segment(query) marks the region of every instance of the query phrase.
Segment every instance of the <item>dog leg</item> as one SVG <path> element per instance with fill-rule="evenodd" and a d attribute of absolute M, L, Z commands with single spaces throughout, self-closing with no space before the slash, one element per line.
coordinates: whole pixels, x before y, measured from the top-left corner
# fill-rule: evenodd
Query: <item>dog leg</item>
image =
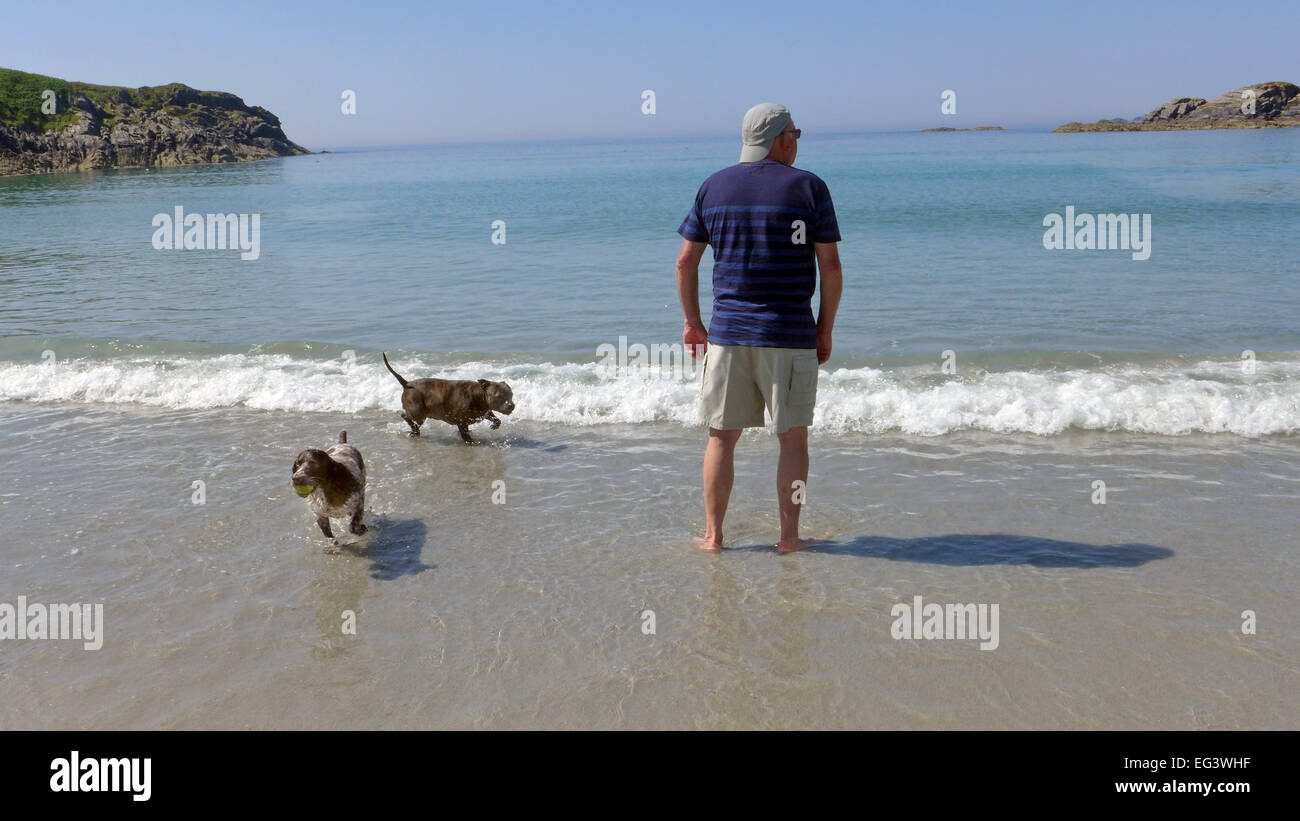
<path fill-rule="evenodd" d="M 475 442 L 469 432 L 467 424 L 462 424 L 457 427 L 461 437 L 464 442 L 468 444 L 474 444 Z"/>
<path fill-rule="evenodd" d="M 360 535 L 364 534 L 368 528 L 361 522 L 363 511 L 363 507 L 359 507 L 357 511 L 352 515 L 350 523 L 350 530 L 353 534 Z"/>
<path fill-rule="evenodd" d="M 416 437 L 420 436 L 420 426 L 414 422 L 409 415 L 403 414 L 402 418 L 408 425 L 411 429 L 411 435 Z"/>
<path fill-rule="evenodd" d="M 501 420 L 489 411 L 484 418 L 490 422 L 490 429 L 495 430 L 499 428 L 501 424 Z"/>
<path fill-rule="evenodd" d="M 318 516 L 316 521 L 324 535 L 329 538 L 333 538 L 333 534 L 331 530 L 329 519 L 325 517 Z"/>

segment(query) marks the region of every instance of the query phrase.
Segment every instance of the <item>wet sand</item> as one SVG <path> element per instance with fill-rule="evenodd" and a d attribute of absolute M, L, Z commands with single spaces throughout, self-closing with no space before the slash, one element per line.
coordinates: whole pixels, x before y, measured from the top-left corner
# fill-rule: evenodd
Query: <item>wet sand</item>
<path fill-rule="evenodd" d="M 1300 445 L 1293 437 L 1169 436 L 1073 431 L 1056 436 L 955 433 L 941 437 L 815 433 L 804 533 L 829 543 L 792 556 L 776 553 L 775 438 L 759 430 L 742 438 L 723 554 L 705 555 L 690 540 L 703 527 L 699 477 L 703 430 L 673 424 L 579 427 L 509 420 L 478 447 L 463 447 L 449 426 L 412 440 L 392 413 L 292 414 L 235 409 L 180 411 L 21 403 L 0 408 L 6 455 L 0 495 L 5 542 L 0 601 L 104 602 L 106 638 L 98 652 L 73 641 L 6 641 L 0 644 L 0 726 L 7 728 L 1105 728 L 1299 728 L 1296 534 L 1300 529 Z M 346 427 L 368 462 L 370 535 L 333 556 L 288 482 L 293 455 Z M 976 640 L 894 640 L 891 607 L 919 595 L 927 602 L 999 604 L 998 649 L 981 651 Z M 1243 610 L 1257 612 L 1258 633 L 1242 635 Z M 1106 505 L 1093 504 L 1094 480 L 1106 482 Z M 343 633 L 344 611 L 357 613 L 356 635 Z M 195 480 L 205 482 L 205 505 L 191 503 Z M 654 611 L 654 635 L 643 633 L 646 610 Z"/>

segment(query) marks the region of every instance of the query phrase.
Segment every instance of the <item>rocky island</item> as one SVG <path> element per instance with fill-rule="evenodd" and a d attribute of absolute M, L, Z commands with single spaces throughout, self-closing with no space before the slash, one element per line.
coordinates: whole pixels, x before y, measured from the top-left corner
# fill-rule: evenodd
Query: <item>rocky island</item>
<path fill-rule="evenodd" d="M 1262 128 L 1300 126 L 1300 87 L 1288 82 L 1270 82 L 1246 86 L 1226 92 L 1212 100 L 1184 97 L 1176 98 L 1150 111 L 1138 121 L 1106 120 L 1088 124 L 1073 122 L 1057 127 L 1053 133 L 1120 131 L 1149 131 L 1242 128 Z"/>
<path fill-rule="evenodd" d="M 87 84 L 0 68 L 0 175 L 29 174 L 112 168 L 166 167 L 202 163 L 237 162 L 313 153 L 286 138 L 278 118 L 265 108 L 246 105 L 242 99 L 230 93 L 196 90 L 180 83 L 152 87 L 130 88 Z"/>

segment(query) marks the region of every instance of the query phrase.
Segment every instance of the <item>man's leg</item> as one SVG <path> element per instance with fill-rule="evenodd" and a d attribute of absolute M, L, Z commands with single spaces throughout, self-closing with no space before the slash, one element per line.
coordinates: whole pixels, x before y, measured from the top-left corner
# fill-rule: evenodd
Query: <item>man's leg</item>
<path fill-rule="evenodd" d="M 777 477 L 781 537 L 777 548 L 782 552 L 790 552 L 811 546 L 816 540 L 800 539 L 798 535 L 799 520 L 806 488 L 809 462 L 807 428 L 813 423 L 818 373 L 816 349 L 770 348 L 761 353 L 757 370 L 765 401 L 772 416 L 780 447 Z"/>
<path fill-rule="evenodd" d="M 707 349 L 701 387 L 701 412 L 710 434 L 704 460 L 703 475 L 706 512 L 706 532 L 703 538 L 696 538 L 697 545 L 708 552 L 722 549 L 723 536 L 722 525 L 734 481 L 734 449 L 745 427 L 762 427 L 764 420 L 764 400 L 754 377 L 753 349 L 740 346 L 727 346 L 710 344 Z"/>
<path fill-rule="evenodd" d="M 722 527 L 734 480 L 734 456 L 735 446 L 743 431 L 739 429 L 733 430 L 720 430 L 711 427 L 704 461 L 703 474 L 706 515 L 706 532 L 703 538 L 696 538 L 697 545 L 704 550 L 717 551 L 722 549 L 723 534 Z"/>
<path fill-rule="evenodd" d="M 781 552 L 791 552 L 810 546 L 815 540 L 799 539 L 799 519 L 802 506 L 796 499 L 801 501 L 805 498 L 809 463 L 807 427 L 792 427 L 786 432 L 778 435 L 780 450 L 777 475 L 781 536 L 778 548 Z"/>

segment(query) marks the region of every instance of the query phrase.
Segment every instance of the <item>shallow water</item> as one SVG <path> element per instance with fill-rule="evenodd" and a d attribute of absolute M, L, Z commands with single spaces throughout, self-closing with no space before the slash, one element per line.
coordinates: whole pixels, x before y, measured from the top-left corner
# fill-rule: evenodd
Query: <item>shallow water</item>
<path fill-rule="evenodd" d="M 0 481 L 0 505 L 7 535 L 5 586 L 34 600 L 105 602 L 104 649 L 86 652 L 75 642 L 6 642 L 0 722 L 7 727 L 925 727 L 1294 727 L 1296 700 L 1296 453 L 1290 441 L 1247 440 L 1228 453 L 1210 436 L 1177 438 L 1080 432 L 1055 438 L 977 434 L 943 437 L 815 437 L 805 532 L 830 543 L 804 554 L 775 553 L 774 438 L 756 431 L 742 440 L 725 554 L 704 556 L 688 542 L 699 521 L 699 432 L 626 425 L 601 430 L 510 420 L 477 447 L 460 446 L 451 427 L 411 440 L 388 413 L 362 413 L 345 420 L 369 464 L 368 536 L 334 556 L 287 485 L 294 451 L 343 415 L 65 408 L 40 403 L 0 413 L 11 455 L 29 467 Z M 975 641 L 893 640 L 891 608 L 918 595 L 928 602 L 1000 604 L 1000 645 L 982 652 Z M 1242 636 L 1240 613 L 1259 613 L 1259 634 Z M 1091 503 L 1095 479 L 1108 483 L 1105 505 Z M 206 482 L 206 505 L 191 504 L 195 479 Z M 357 635 L 341 632 L 347 610 L 357 613 Z M 641 632 L 645 610 L 655 611 L 655 635 Z"/>

